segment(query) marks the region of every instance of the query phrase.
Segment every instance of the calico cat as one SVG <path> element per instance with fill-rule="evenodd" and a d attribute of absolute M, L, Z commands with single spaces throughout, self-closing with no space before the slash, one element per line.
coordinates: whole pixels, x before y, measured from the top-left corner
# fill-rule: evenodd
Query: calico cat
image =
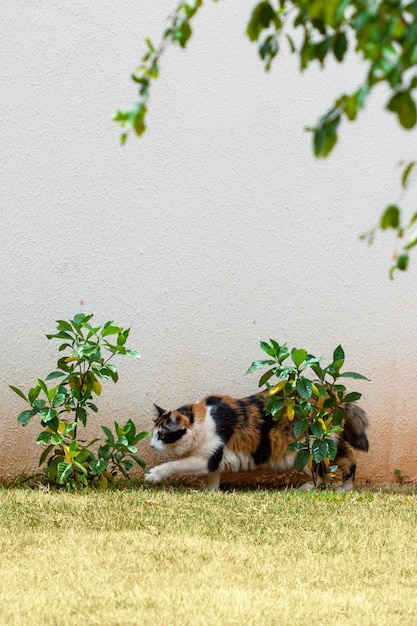
<path fill-rule="evenodd" d="M 154 449 L 178 457 L 153 468 L 145 476 L 145 481 L 155 484 L 175 474 L 190 475 L 208 475 L 207 488 L 218 490 L 222 472 L 234 472 L 254 469 L 261 466 L 282 470 L 293 470 L 296 452 L 288 450 L 288 445 L 294 441 L 293 425 L 285 415 L 277 420 L 264 413 L 267 392 L 262 395 L 254 395 L 241 399 L 237 399 L 222 395 L 208 395 L 197 403 L 184 405 L 175 410 L 165 410 L 155 405 L 158 412 L 155 422 L 150 446 Z M 343 406 L 346 412 L 343 431 L 335 437 L 338 448 L 335 462 L 342 473 L 344 490 L 353 489 L 356 465 L 354 449 L 368 451 L 369 445 L 366 431 L 368 420 L 365 412 L 354 404 L 348 403 Z M 306 467 L 305 472 L 312 475 Z"/>

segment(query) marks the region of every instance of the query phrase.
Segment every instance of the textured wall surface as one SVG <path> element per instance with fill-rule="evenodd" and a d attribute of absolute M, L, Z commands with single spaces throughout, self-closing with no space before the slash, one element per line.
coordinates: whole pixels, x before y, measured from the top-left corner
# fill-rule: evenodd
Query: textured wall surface
<path fill-rule="evenodd" d="M 359 479 L 382 483 L 394 481 L 393 469 L 417 478 L 417 394 L 416 265 L 393 282 L 387 279 L 393 240 L 380 234 L 371 248 L 358 240 L 358 235 L 374 226 L 384 205 L 399 198 L 400 159 L 415 159 L 414 135 L 401 130 L 393 116 L 383 112 L 384 91 L 376 92 L 355 124 L 343 124 L 338 148 L 324 163 L 313 159 L 310 136 L 303 128 L 313 124 L 340 93 L 353 90 L 364 70 L 355 59 L 342 66 L 329 63 L 324 72 L 317 67 L 300 76 L 296 61 L 285 49 L 267 75 L 244 32 L 251 4 L 235 0 L 206 4 L 195 20 L 194 35 L 186 52 L 170 49 L 162 62 L 161 77 L 152 92 L 147 132 L 142 140 L 132 137 L 120 148 L 118 127 L 109 119 L 114 110 L 131 104 L 137 91 L 129 77 L 144 51 L 143 37 L 157 38 L 176 2 L 145 0 L 97 0 L 56 3 L 18 0 L 3 7 L 0 46 L 2 79 L 1 116 L 1 336 L 0 477 L 34 469 L 41 450 L 34 444 L 39 425 L 17 426 L 16 417 L 25 404 L 7 388 L 11 384 L 27 389 L 37 377 L 54 369 L 56 348 L 44 336 L 55 329 L 54 320 L 93 311 L 98 322 L 109 319 L 132 328 L 130 344 L 141 352 L 142 360 L 120 360 L 120 383 L 105 385 L 100 403 L 99 425 L 131 417 L 142 427 L 150 427 L 153 401 L 171 407 L 213 391 L 245 396 L 256 389 L 258 377 L 244 374 L 251 361 L 262 356 L 258 341 L 272 337 L 329 357 L 339 342 L 347 354 L 347 365 L 372 379 L 352 386 L 363 393 L 362 404 L 370 416 L 370 454 L 360 456 Z M 414 188 L 401 201 L 412 206 Z"/>

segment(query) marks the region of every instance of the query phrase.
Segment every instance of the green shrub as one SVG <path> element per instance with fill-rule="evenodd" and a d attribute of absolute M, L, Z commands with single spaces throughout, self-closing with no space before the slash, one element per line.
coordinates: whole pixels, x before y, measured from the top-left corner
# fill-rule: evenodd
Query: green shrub
<path fill-rule="evenodd" d="M 361 394 L 355 391 L 347 392 L 345 385 L 340 383 L 339 378 L 348 378 L 369 380 L 365 376 L 351 371 L 341 372 L 346 357 L 340 345 L 335 349 L 332 362 L 325 367 L 321 365 L 322 357 L 316 357 L 310 354 L 304 349 L 288 349 L 286 344 L 281 345 L 271 338 L 270 343 L 261 342 L 261 348 L 270 358 L 253 362 L 247 373 L 269 368 L 259 379 L 259 387 L 266 386 L 269 392 L 266 407 L 267 414 L 271 414 L 274 419 L 279 419 L 285 414 L 290 421 L 294 421 L 293 431 L 295 440 L 290 449 L 296 451 L 296 469 L 301 472 L 307 465 L 312 471 L 315 484 L 319 468 L 330 480 L 337 469 L 336 465 L 331 463 L 337 456 L 337 445 L 333 438 L 336 433 L 343 431 L 343 420 L 345 416 L 344 403 L 359 401 Z"/>
<path fill-rule="evenodd" d="M 127 479 L 135 463 L 144 468 L 146 463 L 137 455 L 136 443 L 150 433 L 137 431 L 130 418 L 123 427 L 116 422 L 114 434 L 109 428 L 102 426 L 105 438 L 102 442 L 97 438 L 87 443 L 79 437 L 81 428 L 86 428 L 89 414 L 98 412 L 94 397 L 101 395 L 102 386 L 101 381 L 111 379 L 115 384 L 118 379 L 117 367 L 109 361 L 116 355 L 124 355 L 139 358 L 138 352 L 125 347 L 130 330 L 115 326 L 111 320 L 100 326 L 93 326 L 91 322 L 93 315 L 78 314 L 71 321 L 57 320 L 57 333 L 47 335 L 48 339 L 57 339 L 61 341 L 58 350 L 62 355 L 58 360 L 56 369 L 47 375 L 45 379 L 38 378 L 37 383 L 26 395 L 20 388 L 9 386 L 12 390 L 29 404 L 31 408 L 20 413 L 17 419 L 19 424 L 26 426 L 34 416 L 38 416 L 43 429 L 37 437 L 37 443 L 46 446 L 38 461 L 48 479 L 52 483 L 70 488 L 95 485 L 105 489 L 119 472 Z"/>

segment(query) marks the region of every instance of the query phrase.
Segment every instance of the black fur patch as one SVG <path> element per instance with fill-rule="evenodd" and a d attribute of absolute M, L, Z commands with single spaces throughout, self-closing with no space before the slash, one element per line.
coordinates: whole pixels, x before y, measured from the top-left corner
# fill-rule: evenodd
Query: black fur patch
<path fill-rule="evenodd" d="M 206 406 L 212 406 L 222 404 L 222 398 L 218 396 L 213 395 L 206 398 L 205 402 Z"/>
<path fill-rule="evenodd" d="M 215 423 L 217 433 L 224 444 L 228 442 L 234 431 L 235 424 L 237 423 L 238 417 L 235 411 L 230 407 L 222 402 L 222 399 L 216 396 L 211 396 L 205 400 L 206 406 L 212 406 L 211 415 Z"/>
<path fill-rule="evenodd" d="M 238 400 L 236 401 L 240 415 L 243 420 L 244 424 L 247 425 L 249 421 L 249 416 L 250 412 L 248 409 L 255 406 L 261 415 L 263 413 L 265 405 L 265 401 L 259 398 L 255 395 L 251 395 L 247 399 L 243 400 Z"/>
<path fill-rule="evenodd" d="M 369 449 L 369 442 L 367 436 L 365 432 L 359 433 L 353 433 L 350 429 L 345 427 L 343 434 L 343 438 L 355 449 L 361 450 L 367 452 Z"/>
<path fill-rule="evenodd" d="M 194 415 L 192 406 L 188 405 L 184 405 L 177 409 L 179 413 L 180 413 L 186 417 L 187 417 L 191 425 L 192 424 L 194 423 Z"/>
<path fill-rule="evenodd" d="M 263 397 L 260 397 L 256 395 L 249 396 L 247 405 L 252 406 L 256 406 L 260 413 L 263 413 L 265 409 L 266 401 Z"/>
<path fill-rule="evenodd" d="M 218 470 L 223 454 L 223 446 L 221 446 L 214 451 L 212 455 L 211 455 L 208 461 L 208 469 L 209 473 L 213 472 Z"/>
<path fill-rule="evenodd" d="M 342 441 L 337 441 L 337 451 L 336 460 L 339 459 L 343 458 L 347 456 L 348 456 L 348 451 L 344 442 Z"/>
<path fill-rule="evenodd" d="M 238 407 L 239 413 L 245 426 L 247 425 L 249 420 L 249 416 L 247 408 L 248 407 L 248 403 L 237 399 L 236 403 Z"/>
<path fill-rule="evenodd" d="M 347 474 L 343 475 L 343 482 L 346 482 L 350 480 L 354 481 L 356 470 L 356 464 L 352 464 L 350 467 L 349 471 Z"/>
<path fill-rule="evenodd" d="M 164 427 L 158 432 L 158 436 L 161 441 L 166 444 L 172 444 L 176 442 L 184 436 L 186 432 L 186 429 L 182 429 L 172 430 L 168 428 Z"/>
<path fill-rule="evenodd" d="M 274 427 L 275 423 L 270 415 L 265 415 L 260 428 L 260 440 L 257 448 L 253 455 L 253 459 L 256 466 L 261 465 L 267 462 L 271 455 L 271 443 L 269 435 L 271 429 Z"/>

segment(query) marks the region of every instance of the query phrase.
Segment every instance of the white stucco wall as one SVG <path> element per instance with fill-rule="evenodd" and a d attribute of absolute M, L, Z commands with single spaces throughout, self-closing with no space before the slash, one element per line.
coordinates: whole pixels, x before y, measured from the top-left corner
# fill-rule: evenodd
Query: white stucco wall
<path fill-rule="evenodd" d="M 348 355 L 347 365 L 373 380 L 351 386 L 363 392 L 363 405 L 370 415 L 370 454 L 360 456 L 359 478 L 381 483 L 392 481 L 394 468 L 417 478 L 417 401 L 416 258 L 409 271 L 392 282 L 387 278 L 393 239 L 381 235 L 371 248 L 358 241 L 358 235 L 374 226 L 384 206 L 400 196 L 398 160 L 415 158 L 414 133 L 403 132 L 392 115 L 383 112 L 384 93 L 376 93 L 356 123 L 342 125 L 340 141 L 332 157 L 320 163 L 311 154 L 311 137 L 303 128 L 312 125 L 342 91 L 353 90 L 362 67 L 355 61 L 299 74 L 296 61 L 284 49 L 268 75 L 243 33 L 252 3 L 235 0 L 206 4 L 195 20 L 194 36 L 186 52 L 170 48 L 163 60 L 160 79 L 152 91 L 147 133 L 141 140 L 131 137 L 123 148 L 119 144 L 119 128 L 109 119 L 114 110 L 130 105 L 137 93 L 129 77 L 144 51 L 143 37 L 157 38 L 176 2 L 144 0 L 75 0 L 71 3 L 17 0 L 3 5 L 0 47 L 2 73 L 1 90 L 1 338 L 0 477 L 35 468 L 40 451 L 34 442 L 39 426 L 17 427 L 16 417 L 25 404 L 7 388 L 10 383 L 28 390 L 36 377 L 54 369 L 56 348 L 43 336 L 55 329 L 55 319 L 93 312 L 98 323 L 110 319 L 132 328 L 130 344 L 142 353 L 141 361 L 119 359 L 120 383 L 105 385 L 100 403 L 100 423 L 132 418 L 142 427 L 150 427 L 153 401 L 169 406 L 197 399 L 209 391 L 243 395 L 256 390 L 257 377 L 243 375 L 251 361 L 262 356 L 258 341 L 272 337 L 329 357 L 340 342 Z M 411 207 L 415 187 L 404 199 Z"/>

